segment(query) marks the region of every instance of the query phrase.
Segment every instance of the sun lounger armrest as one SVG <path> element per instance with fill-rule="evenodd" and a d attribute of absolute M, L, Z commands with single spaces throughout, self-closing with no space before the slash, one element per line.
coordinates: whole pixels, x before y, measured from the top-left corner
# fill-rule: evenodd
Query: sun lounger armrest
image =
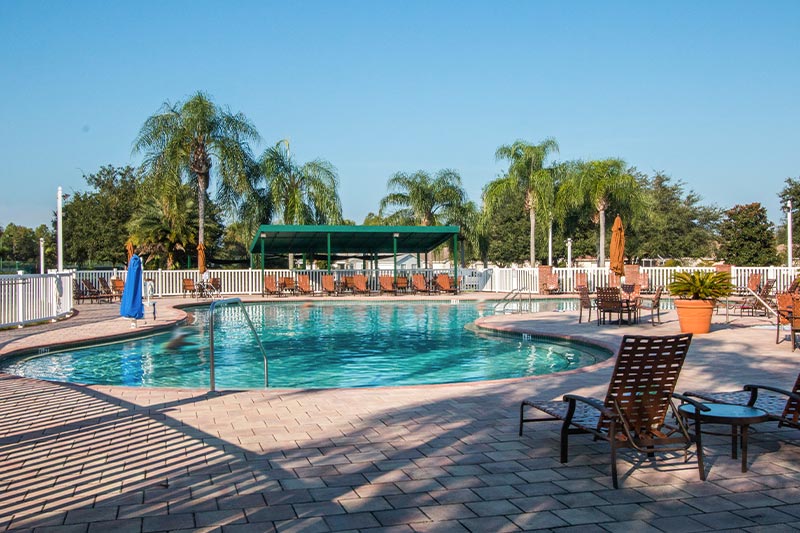
<path fill-rule="evenodd" d="M 672 397 L 681 401 L 681 402 L 690 404 L 694 406 L 697 411 L 708 411 L 711 409 L 702 402 L 694 399 L 689 396 L 692 393 L 681 394 L 677 393 L 673 393 Z"/>
<path fill-rule="evenodd" d="M 608 408 L 600 401 L 596 399 L 581 396 L 573 394 L 567 394 L 563 396 L 563 402 L 572 402 L 570 403 L 580 402 L 590 406 L 598 410 L 604 416 L 611 418 L 615 418 L 616 414 L 614 411 Z"/>
<path fill-rule="evenodd" d="M 772 392 L 786 396 L 797 401 L 800 401 L 800 394 L 789 391 L 775 387 L 763 385 L 748 384 L 743 387 L 744 390 L 750 391 L 756 395 L 758 390 L 764 390 Z"/>

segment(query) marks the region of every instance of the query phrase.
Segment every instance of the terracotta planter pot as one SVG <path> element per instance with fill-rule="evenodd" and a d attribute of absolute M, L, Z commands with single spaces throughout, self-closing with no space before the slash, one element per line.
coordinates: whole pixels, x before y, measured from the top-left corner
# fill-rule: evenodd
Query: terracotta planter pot
<path fill-rule="evenodd" d="M 714 308 L 714 302 L 710 300 L 677 300 L 673 301 L 678 314 L 681 333 L 703 334 L 708 333 L 710 329 L 711 320 Z"/>

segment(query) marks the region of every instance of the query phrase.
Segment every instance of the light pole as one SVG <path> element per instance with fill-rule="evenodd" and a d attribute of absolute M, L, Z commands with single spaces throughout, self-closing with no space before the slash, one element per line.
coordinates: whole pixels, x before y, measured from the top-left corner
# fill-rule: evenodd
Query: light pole
<path fill-rule="evenodd" d="M 793 256 L 792 219 L 792 203 L 791 199 L 786 201 L 787 221 L 787 257 L 788 267 L 791 269 L 793 265 Z"/>
<path fill-rule="evenodd" d="M 58 272 L 63 272 L 63 245 L 62 222 L 62 204 L 63 200 L 62 187 L 59 185 L 57 192 L 57 266 Z"/>
<path fill-rule="evenodd" d="M 44 275 L 45 271 L 44 248 L 44 238 L 40 238 L 39 241 L 40 264 L 40 274 Z"/>

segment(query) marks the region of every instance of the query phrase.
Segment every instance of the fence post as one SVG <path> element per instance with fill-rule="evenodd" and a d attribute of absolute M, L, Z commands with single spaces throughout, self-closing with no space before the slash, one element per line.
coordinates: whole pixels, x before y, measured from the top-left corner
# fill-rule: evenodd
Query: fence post
<path fill-rule="evenodd" d="M 17 326 L 21 328 L 24 322 L 24 304 L 23 300 L 24 296 L 23 286 L 22 271 L 17 271 L 17 310 L 17 322 L 20 324 Z"/>

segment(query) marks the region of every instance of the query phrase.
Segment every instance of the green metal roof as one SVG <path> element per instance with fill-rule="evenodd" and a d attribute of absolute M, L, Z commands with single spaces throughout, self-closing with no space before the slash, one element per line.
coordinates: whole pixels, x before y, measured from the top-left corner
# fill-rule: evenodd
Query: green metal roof
<path fill-rule="evenodd" d="M 261 242 L 263 237 L 265 253 L 274 254 L 294 253 L 323 254 L 328 253 L 328 236 L 330 236 L 330 253 L 335 254 L 349 253 L 354 254 L 394 253 L 394 235 L 397 234 L 397 253 L 427 252 L 452 239 L 461 229 L 457 226 L 360 226 L 262 225 L 254 237 L 250 249 L 250 253 L 261 253 Z"/>

